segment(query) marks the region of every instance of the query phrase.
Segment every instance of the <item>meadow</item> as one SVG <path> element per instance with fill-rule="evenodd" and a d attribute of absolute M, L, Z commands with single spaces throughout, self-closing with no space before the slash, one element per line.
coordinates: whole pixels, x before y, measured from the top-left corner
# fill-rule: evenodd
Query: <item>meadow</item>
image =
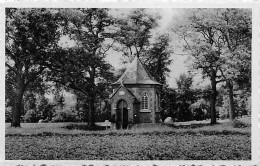
<path fill-rule="evenodd" d="M 87 124 L 83 123 L 49 123 L 35 124 L 23 123 L 21 128 L 11 128 L 10 124 L 6 124 L 5 153 L 6 160 L 251 160 L 251 134 L 250 119 L 246 118 L 232 125 L 228 122 L 224 122 L 214 125 L 210 125 L 207 123 L 186 123 L 176 125 L 148 124 L 138 124 L 127 130 L 107 130 L 102 126 L 95 130 L 90 131 L 86 129 Z"/>

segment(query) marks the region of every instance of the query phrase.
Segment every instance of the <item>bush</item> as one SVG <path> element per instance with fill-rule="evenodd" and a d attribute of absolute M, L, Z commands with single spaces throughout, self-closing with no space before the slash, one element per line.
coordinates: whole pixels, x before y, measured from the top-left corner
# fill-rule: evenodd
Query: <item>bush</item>
<path fill-rule="evenodd" d="M 232 121 L 231 124 L 234 128 L 239 128 L 250 127 L 250 124 L 247 124 L 236 119 Z"/>
<path fill-rule="evenodd" d="M 5 122 L 11 122 L 12 120 L 12 107 L 6 107 L 5 110 Z"/>
<path fill-rule="evenodd" d="M 222 107 L 218 107 L 219 114 L 219 118 L 223 120 L 224 119 L 230 118 L 229 117 L 228 108 Z M 227 110 L 226 111 L 226 109 L 227 109 Z"/>
<path fill-rule="evenodd" d="M 24 116 L 24 121 L 28 123 L 37 123 L 39 121 L 40 117 L 37 113 L 35 109 L 32 109 L 28 110 Z"/>
<path fill-rule="evenodd" d="M 203 99 L 198 99 L 195 103 L 191 104 L 189 108 L 191 109 L 193 115 L 193 119 L 196 120 L 205 120 L 207 115 L 208 110 L 207 112 L 208 108 L 209 110 L 208 103 Z"/>
<path fill-rule="evenodd" d="M 53 105 L 49 103 L 48 99 L 44 98 L 43 96 L 40 101 L 37 105 L 36 110 L 37 108 L 37 113 L 38 111 L 41 115 L 41 119 L 43 119 L 45 121 L 50 121 L 52 119 L 53 115 L 53 107 L 54 107 Z"/>
<path fill-rule="evenodd" d="M 68 109 L 61 110 L 57 110 L 54 116 L 51 121 L 54 122 L 75 122 L 80 121 L 77 118 L 77 116 L 74 110 L 70 108 L 66 108 Z"/>

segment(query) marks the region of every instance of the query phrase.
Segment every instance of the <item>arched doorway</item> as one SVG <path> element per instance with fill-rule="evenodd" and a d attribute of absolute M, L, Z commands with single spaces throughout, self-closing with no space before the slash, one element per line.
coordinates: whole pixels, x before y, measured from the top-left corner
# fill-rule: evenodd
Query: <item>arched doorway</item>
<path fill-rule="evenodd" d="M 123 127 L 121 128 L 126 129 L 128 125 L 128 111 L 127 106 L 128 106 L 126 101 L 122 99 L 122 100 L 119 101 L 117 105 L 117 120 L 118 126 L 119 128 Z"/>

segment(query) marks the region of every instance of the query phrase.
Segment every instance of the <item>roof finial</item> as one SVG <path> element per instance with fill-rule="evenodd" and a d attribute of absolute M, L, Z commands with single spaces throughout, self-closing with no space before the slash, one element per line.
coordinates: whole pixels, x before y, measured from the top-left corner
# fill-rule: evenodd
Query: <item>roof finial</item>
<path fill-rule="evenodd" d="M 121 86 L 125 86 L 123 84 L 123 79 L 120 79 L 120 82 Z"/>

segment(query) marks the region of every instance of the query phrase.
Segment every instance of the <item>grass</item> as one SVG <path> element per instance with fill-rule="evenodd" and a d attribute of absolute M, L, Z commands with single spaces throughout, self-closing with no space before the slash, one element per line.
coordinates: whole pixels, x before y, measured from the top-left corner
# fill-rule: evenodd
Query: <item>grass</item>
<path fill-rule="evenodd" d="M 23 124 L 21 129 L 10 128 L 8 123 L 6 126 L 6 160 L 50 160 L 54 159 L 59 160 L 251 160 L 251 130 L 250 125 L 245 125 L 241 128 L 235 128 L 227 122 L 216 125 L 198 124 L 171 126 L 157 124 L 155 125 L 139 124 L 134 126 L 129 130 L 103 130 L 95 131 L 86 130 L 86 124 L 82 123 L 68 123 L 46 124 Z M 246 120 L 243 124 L 246 124 Z"/>

